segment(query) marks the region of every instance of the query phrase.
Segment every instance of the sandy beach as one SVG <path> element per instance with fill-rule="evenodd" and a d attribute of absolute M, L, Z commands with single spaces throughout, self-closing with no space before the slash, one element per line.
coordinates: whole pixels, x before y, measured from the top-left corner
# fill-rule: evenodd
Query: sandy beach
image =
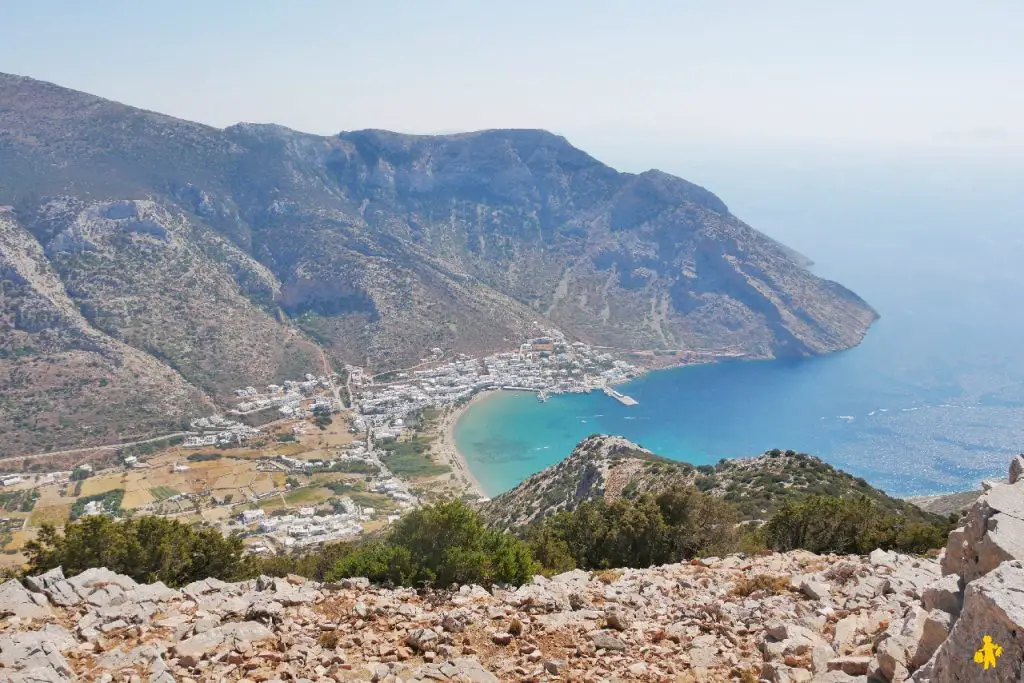
<path fill-rule="evenodd" d="M 454 434 L 455 425 L 461 416 L 474 404 L 495 392 L 497 390 L 487 390 L 475 394 L 468 403 L 459 407 L 448 407 L 440 419 L 438 427 L 437 439 L 433 445 L 434 452 L 440 461 L 450 466 L 465 486 L 467 491 L 475 493 L 482 497 L 488 497 L 480 483 L 472 473 L 463 455 L 458 451 Z"/>

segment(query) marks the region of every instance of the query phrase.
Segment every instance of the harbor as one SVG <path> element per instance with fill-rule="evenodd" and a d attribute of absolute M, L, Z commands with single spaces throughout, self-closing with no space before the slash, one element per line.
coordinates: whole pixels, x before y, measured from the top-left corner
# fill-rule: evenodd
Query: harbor
<path fill-rule="evenodd" d="M 604 386 L 603 390 L 605 394 L 617 400 L 624 405 L 629 406 L 638 405 L 638 401 L 627 395 L 623 394 L 608 386 Z"/>

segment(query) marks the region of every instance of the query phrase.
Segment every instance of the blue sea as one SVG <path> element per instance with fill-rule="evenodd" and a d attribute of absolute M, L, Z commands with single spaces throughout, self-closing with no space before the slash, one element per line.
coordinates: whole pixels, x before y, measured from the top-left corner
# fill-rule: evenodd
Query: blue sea
<path fill-rule="evenodd" d="M 653 372 L 619 388 L 640 402 L 629 408 L 601 394 L 556 396 L 541 405 L 531 393 L 499 392 L 475 404 L 455 426 L 456 443 L 488 494 L 493 496 L 568 455 L 578 441 L 593 433 L 620 434 L 660 454 L 697 464 L 713 463 L 724 457 L 747 457 L 775 447 L 809 452 L 896 495 L 930 494 L 976 487 L 983 478 L 1004 475 L 1010 456 L 1024 447 L 1024 169 L 965 164 L 896 166 L 860 165 L 773 169 L 706 165 L 701 178 L 683 168 L 667 169 L 714 189 L 741 219 L 811 257 L 815 273 L 842 283 L 866 299 L 882 315 L 859 347 L 829 356 L 799 361 L 734 362 Z"/>

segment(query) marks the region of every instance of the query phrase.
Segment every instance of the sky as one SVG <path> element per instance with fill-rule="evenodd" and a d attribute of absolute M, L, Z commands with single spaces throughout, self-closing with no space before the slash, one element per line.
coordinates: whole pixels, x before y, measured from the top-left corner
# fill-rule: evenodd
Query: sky
<path fill-rule="evenodd" d="M 683 151 L 697 158 L 815 152 L 819 155 L 881 153 L 926 158 L 934 154 L 982 158 L 1024 158 L 1024 2 L 1017 0 L 864 0 L 842 3 L 813 0 L 633 0 L 629 2 L 554 0 L 483 1 L 209 0 L 0 1 L 4 37 L 0 45 L 0 71 L 34 77 L 142 107 L 221 127 L 241 121 L 272 122 L 321 135 L 364 128 L 433 133 L 501 127 L 549 129 L 623 167 L 646 168 Z"/>

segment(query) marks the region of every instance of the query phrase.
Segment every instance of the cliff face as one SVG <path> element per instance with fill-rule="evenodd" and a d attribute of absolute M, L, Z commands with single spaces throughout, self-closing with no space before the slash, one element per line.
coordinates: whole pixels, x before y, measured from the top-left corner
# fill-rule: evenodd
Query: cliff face
<path fill-rule="evenodd" d="M 61 282 L 67 300 L 93 330 L 132 347 L 206 397 L 216 399 L 231 387 L 278 379 L 310 366 L 321 344 L 339 359 L 384 369 L 407 366 L 433 347 L 472 353 L 508 348 L 541 323 L 593 344 L 629 349 L 698 349 L 762 357 L 819 355 L 857 344 L 877 315 L 863 300 L 836 283 L 819 279 L 804 268 L 802 257 L 741 222 L 714 193 L 656 170 L 636 175 L 616 172 L 551 133 L 533 130 L 503 130 L 440 136 L 414 136 L 371 130 L 321 138 L 270 125 L 241 124 L 220 130 L 148 112 L 30 79 L 0 74 L 0 204 L 22 237 L 33 240 L 32 262 Z M 0 348 L 27 359 L 16 318 L 0 331 Z M 40 418 L 30 415 L 22 429 L 40 428 Z M 26 432 L 22 442 L 41 447 L 40 439 Z M 54 443 L 71 443 L 70 433 L 56 435 Z M 156 383 L 155 375 L 141 371 L 142 383 Z"/>

